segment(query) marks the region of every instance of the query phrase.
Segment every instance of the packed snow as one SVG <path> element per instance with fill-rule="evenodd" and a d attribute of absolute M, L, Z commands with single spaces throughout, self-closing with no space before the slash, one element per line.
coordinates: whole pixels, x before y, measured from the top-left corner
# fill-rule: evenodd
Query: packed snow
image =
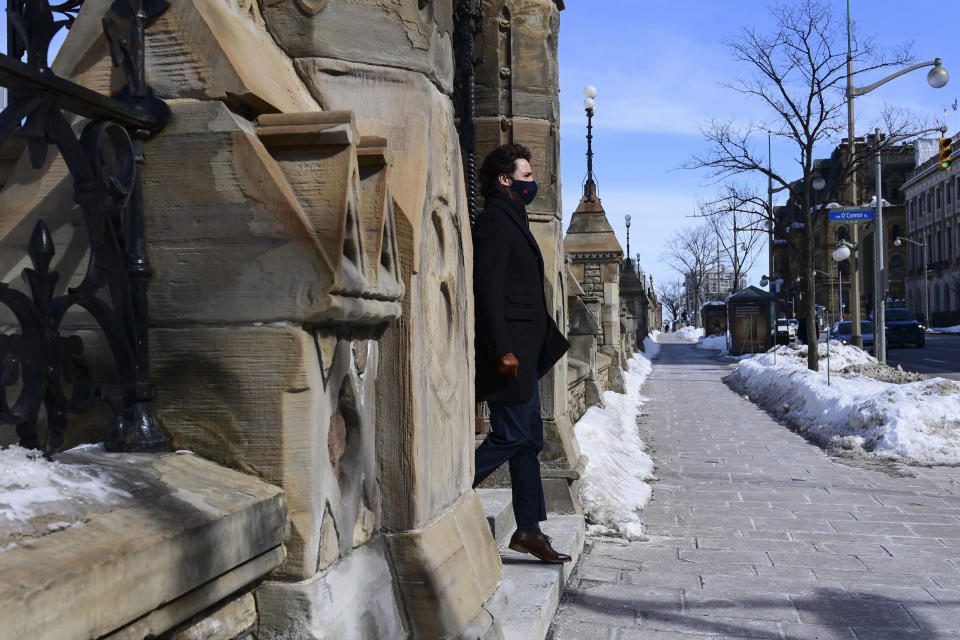
<path fill-rule="evenodd" d="M 717 350 L 721 351 L 721 355 L 725 355 L 727 352 L 726 334 L 716 334 L 711 336 L 701 337 L 695 348 L 706 350 Z"/>
<path fill-rule="evenodd" d="M 831 373 L 828 386 L 826 344 L 819 344 L 820 371 L 814 372 L 806 369 L 807 348 L 782 347 L 739 362 L 736 370 L 726 379 L 731 386 L 776 415 L 821 446 L 865 452 L 884 457 L 898 457 L 904 461 L 919 464 L 960 464 L 960 385 L 950 380 L 933 378 L 900 384 L 879 381 L 855 372 L 841 373 L 846 366 L 854 369 L 876 363 L 875 359 L 858 348 L 831 341 L 829 362 Z"/>
<path fill-rule="evenodd" d="M 58 520 L 46 523 L 46 519 L 70 510 L 66 508 L 80 503 L 95 508 L 115 505 L 131 497 L 129 493 L 111 486 L 111 479 L 100 469 L 93 465 L 81 464 L 68 464 L 47 460 L 36 451 L 13 445 L 0 451 L 0 541 L 12 536 L 41 533 L 36 524 L 42 521 L 42 528 L 51 531 L 75 524 Z M 0 550 L 11 547 L 0 545 Z"/>
<path fill-rule="evenodd" d="M 628 360 L 629 371 L 624 371 L 625 395 L 609 391 L 604 393 L 604 407 L 590 407 L 575 425 L 575 430 L 581 450 L 588 460 L 580 486 L 580 498 L 589 524 L 587 532 L 592 535 L 618 536 L 631 540 L 645 540 L 639 513 L 651 498 L 651 486 L 646 482 L 653 477 L 653 463 L 638 432 L 637 421 L 642 405 L 648 400 L 640 394 L 641 386 L 652 369 L 651 360 L 659 353 L 660 345 L 649 337 L 644 340 L 645 352 L 636 354 Z"/>
<path fill-rule="evenodd" d="M 936 333 L 960 333 L 960 325 L 957 325 L 949 327 L 935 327 L 930 330 Z"/>
<path fill-rule="evenodd" d="M 704 332 L 703 328 L 699 328 L 688 326 L 674 332 L 674 337 L 680 340 L 691 342 L 697 342 L 699 338 L 703 336 Z"/>

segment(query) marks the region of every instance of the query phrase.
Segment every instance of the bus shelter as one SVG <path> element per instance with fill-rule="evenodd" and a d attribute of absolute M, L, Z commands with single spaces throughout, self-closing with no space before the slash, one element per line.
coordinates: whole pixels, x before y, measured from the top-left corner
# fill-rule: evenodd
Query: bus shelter
<path fill-rule="evenodd" d="M 776 323 L 779 301 L 776 296 L 754 286 L 750 286 L 745 289 L 728 297 L 726 302 L 727 316 L 727 344 L 731 355 L 765 352 L 774 346 L 776 334 Z"/>
<path fill-rule="evenodd" d="M 727 320 L 726 303 L 719 301 L 710 301 L 701 306 L 701 316 L 705 336 L 718 335 L 725 335 L 727 332 Z"/>

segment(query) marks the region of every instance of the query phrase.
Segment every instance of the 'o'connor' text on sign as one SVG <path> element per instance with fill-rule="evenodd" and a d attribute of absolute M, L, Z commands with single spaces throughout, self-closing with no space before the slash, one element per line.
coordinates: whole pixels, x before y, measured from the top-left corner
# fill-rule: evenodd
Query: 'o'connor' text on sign
<path fill-rule="evenodd" d="M 831 210 L 829 213 L 829 220 L 833 221 L 853 223 L 864 222 L 870 222 L 874 221 L 876 213 L 874 209 L 867 209 L 865 210 Z"/>

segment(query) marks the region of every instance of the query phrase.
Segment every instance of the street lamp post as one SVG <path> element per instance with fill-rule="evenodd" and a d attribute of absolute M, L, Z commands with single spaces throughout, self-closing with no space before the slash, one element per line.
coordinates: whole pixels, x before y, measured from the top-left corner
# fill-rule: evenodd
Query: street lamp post
<path fill-rule="evenodd" d="M 921 246 L 922 250 L 922 254 L 924 286 L 924 309 L 926 326 L 930 326 L 929 307 L 929 298 L 927 268 L 927 245 L 924 236 L 924 242 L 920 242 L 902 237 L 898 237 L 893 242 L 894 246 L 900 247 L 904 241 Z"/>
<path fill-rule="evenodd" d="M 857 250 L 859 244 L 840 240 L 836 249 L 832 252 L 832 257 L 837 265 L 838 273 L 840 273 L 840 262 L 851 258 L 852 252 Z M 854 333 L 859 334 L 860 328 L 859 329 L 860 318 L 852 315 L 851 322 L 856 322 L 858 327 L 851 326 L 851 343 Z M 841 285 L 840 296 L 840 320 L 843 320 L 842 309 L 843 311 L 842 290 Z M 859 347 L 862 348 L 862 337 Z M 857 225 L 853 225 L 855 229 Z"/>
<path fill-rule="evenodd" d="M 838 320 L 843 321 L 843 302 L 842 279 L 842 272 L 841 267 L 839 262 L 835 262 L 837 270 L 838 278 L 838 290 L 839 294 L 838 305 Z"/>
<path fill-rule="evenodd" d="M 627 246 L 626 255 L 628 262 L 630 258 L 630 237 L 631 215 L 627 214 L 625 217 L 626 235 L 626 244 Z M 639 261 L 637 261 L 637 273 L 639 276 Z"/>
<path fill-rule="evenodd" d="M 864 87 L 858 88 L 853 85 L 853 66 L 850 0 L 847 0 L 847 16 L 848 48 L 846 65 L 847 77 L 846 89 L 848 124 L 848 149 L 851 159 L 851 171 L 850 186 L 852 203 L 857 204 L 857 184 L 855 150 L 854 98 L 863 95 L 896 78 L 909 72 L 930 66 L 935 67 L 927 74 L 927 82 L 934 88 L 941 88 L 949 82 L 949 73 L 942 65 L 942 59 L 938 58 L 907 67 Z M 858 259 L 852 259 L 851 264 L 851 312 L 853 324 L 851 337 L 853 344 L 862 348 L 862 337 L 860 333 L 859 268 Z M 858 226 L 853 224 L 852 240 L 855 245 L 858 241 Z"/>
<path fill-rule="evenodd" d="M 585 188 L 587 200 L 592 202 L 596 194 L 596 189 L 593 174 L 592 129 L 592 118 L 594 115 L 596 107 L 595 99 L 598 94 L 596 87 L 589 85 L 584 88 L 583 93 L 585 98 L 583 104 L 587 117 L 587 165 L 588 173 Z"/>

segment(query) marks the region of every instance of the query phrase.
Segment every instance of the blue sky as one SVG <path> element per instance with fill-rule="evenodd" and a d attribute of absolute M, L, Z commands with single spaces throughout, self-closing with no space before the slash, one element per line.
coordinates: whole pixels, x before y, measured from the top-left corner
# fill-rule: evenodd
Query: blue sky
<path fill-rule="evenodd" d="M 711 118 L 763 119 L 768 113 L 718 84 L 733 80 L 745 69 L 733 61 L 722 43 L 745 25 L 770 26 L 769 5 L 765 0 L 688 0 L 680 4 L 647 0 L 566 0 L 566 8 L 561 14 L 560 46 L 561 100 L 561 176 L 563 184 L 564 230 L 581 196 L 586 167 L 585 117 L 582 105 L 582 88 L 590 83 L 599 89 L 594 126 L 595 173 L 606 213 L 622 245 L 626 248 L 625 215 L 632 215 L 630 246 L 632 255 L 641 254 L 641 266 L 659 282 L 679 277 L 660 260 L 664 242 L 675 230 L 694 224 L 697 202 L 709 199 L 719 189 L 705 172 L 678 168 L 694 153 L 707 148 L 697 127 Z M 872 131 L 885 104 L 903 107 L 929 122 L 937 118 L 948 125 L 952 134 L 960 130 L 960 113 L 949 106 L 960 94 L 960 52 L 948 36 L 960 27 L 960 5 L 954 0 L 917 0 L 909 4 L 890 0 L 852 0 L 853 19 L 862 33 L 875 35 L 881 43 L 900 44 L 913 40 L 916 61 L 941 57 L 954 78 L 944 89 L 934 90 L 925 83 L 925 70 L 910 73 L 857 100 L 857 131 Z M 796 173 L 790 165 L 794 151 L 787 146 L 774 144 L 773 168 L 792 176 Z M 765 253 L 748 281 L 755 284 L 765 270 Z M 5 50 L 6 17 L 0 14 L 0 46 Z M 846 0 L 828 0 L 842 18 Z M 858 85 L 878 80 L 879 76 L 858 79 Z M 760 191 L 765 192 L 765 180 L 759 179 Z"/>
<path fill-rule="evenodd" d="M 599 92 L 594 120 L 594 170 L 607 216 L 625 249 L 625 214 L 632 215 L 630 245 L 632 254 L 641 253 L 641 266 L 659 282 L 679 277 L 659 260 L 665 240 L 677 229 L 699 222 L 691 217 L 698 203 L 718 191 L 705 172 L 677 168 L 694 153 L 707 149 L 697 126 L 712 117 L 746 119 L 767 117 L 767 112 L 717 83 L 732 81 L 746 69 L 734 62 L 721 42 L 745 25 L 770 26 L 768 3 L 761 0 L 691 0 L 681 3 L 642 0 L 567 0 L 560 27 L 561 119 L 561 162 L 565 230 L 582 194 L 581 184 L 586 172 L 585 119 L 582 88 L 591 83 Z M 948 86 L 935 91 L 926 82 L 926 70 L 906 74 L 856 101 L 858 133 L 872 131 L 885 104 L 903 107 L 930 122 L 937 117 L 954 132 L 960 130 L 960 112 L 949 107 L 960 94 L 960 51 L 948 35 L 960 26 L 960 5 L 952 0 L 920 0 L 910 3 L 883 0 L 852 0 L 852 16 L 860 32 L 875 35 L 880 43 L 897 44 L 912 41 L 917 62 L 941 57 L 953 76 Z M 793 175 L 791 148 L 774 144 L 773 169 Z M 755 285 L 765 270 L 765 252 L 748 280 Z M 845 0 L 830 0 L 841 18 L 847 9 Z M 874 82 L 885 74 L 857 79 L 857 85 Z M 767 181 L 760 179 L 763 194 Z M 767 140 L 757 140 L 765 149 Z"/>

